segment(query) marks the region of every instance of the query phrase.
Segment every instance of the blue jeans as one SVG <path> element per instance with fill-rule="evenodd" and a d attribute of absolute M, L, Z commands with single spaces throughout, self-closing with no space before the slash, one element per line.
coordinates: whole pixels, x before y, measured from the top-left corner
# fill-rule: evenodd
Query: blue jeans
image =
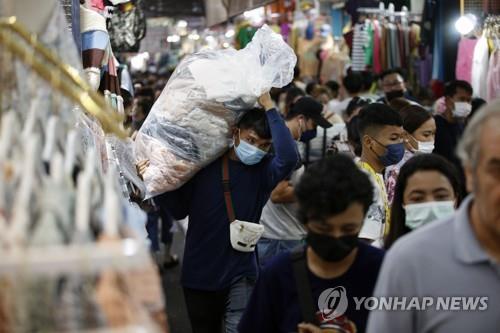
<path fill-rule="evenodd" d="M 237 327 L 246 308 L 255 285 L 255 279 L 246 277 L 244 277 L 237 281 L 231 286 L 227 300 L 226 306 L 225 319 L 225 333 L 237 333 Z"/>
<path fill-rule="evenodd" d="M 255 279 L 247 277 L 237 277 L 228 289 L 220 291 L 206 291 L 184 288 L 184 295 L 193 333 L 237 333 L 237 327 L 245 309 L 255 284 Z"/>
<path fill-rule="evenodd" d="M 260 267 L 262 268 L 272 260 L 276 256 L 281 253 L 293 250 L 296 247 L 300 246 L 304 244 L 304 240 L 277 240 L 273 239 L 261 238 L 258 243 L 257 247 L 257 251 L 259 262 Z"/>

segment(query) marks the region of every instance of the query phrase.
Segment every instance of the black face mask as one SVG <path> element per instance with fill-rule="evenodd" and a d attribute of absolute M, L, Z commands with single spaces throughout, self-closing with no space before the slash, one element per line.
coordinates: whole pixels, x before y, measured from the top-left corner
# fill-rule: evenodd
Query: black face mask
<path fill-rule="evenodd" d="M 358 245 L 358 235 L 348 235 L 340 237 L 334 237 L 316 233 L 309 231 L 306 240 L 307 244 L 311 247 L 318 256 L 324 260 L 330 262 L 337 262 L 342 260 L 352 252 Z"/>
<path fill-rule="evenodd" d="M 400 98 L 404 97 L 404 91 L 402 90 L 395 90 L 397 91 L 392 91 L 385 94 L 386 96 L 386 98 L 389 102 L 393 100 L 393 99 Z"/>

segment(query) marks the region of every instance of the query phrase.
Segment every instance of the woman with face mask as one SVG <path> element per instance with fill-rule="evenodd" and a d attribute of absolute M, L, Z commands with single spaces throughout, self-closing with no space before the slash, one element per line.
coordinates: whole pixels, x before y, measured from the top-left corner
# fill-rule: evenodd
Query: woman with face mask
<path fill-rule="evenodd" d="M 310 166 L 305 172 L 295 190 L 299 208 L 299 218 L 307 230 L 306 245 L 298 248 L 289 253 L 283 253 L 274 258 L 261 272 L 257 283 L 238 328 L 239 333 L 272 332 L 292 332 L 311 333 L 323 328 L 325 332 L 335 328 L 343 332 L 364 332 L 368 313 L 363 307 L 358 310 L 352 297 L 371 297 L 383 258 L 383 250 L 372 247 L 358 238 L 366 214 L 373 200 L 374 189 L 368 176 L 347 156 L 339 154 L 334 156 L 330 156 Z"/>
<path fill-rule="evenodd" d="M 463 197 L 459 175 L 455 167 L 443 157 L 433 154 L 417 155 L 409 160 L 401 169 L 397 182 L 391 212 L 391 226 L 385 242 L 385 248 L 389 249 L 395 241 L 407 233 L 424 225 L 451 216 L 459 205 Z"/>
<path fill-rule="evenodd" d="M 414 104 L 403 108 L 399 112 L 403 121 L 403 128 L 405 131 L 405 153 L 403 159 L 398 163 L 387 168 L 385 172 L 385 180 L 389 203 L 392 203 L 393 199 L 396 182 L 401 167 L 412 157 L 416 154 L 429 154 L 433 152 L 434 148 L 434 143 L 436 131 L 436 124 L 434 119 L 429 112 L 419 105 Z"/>

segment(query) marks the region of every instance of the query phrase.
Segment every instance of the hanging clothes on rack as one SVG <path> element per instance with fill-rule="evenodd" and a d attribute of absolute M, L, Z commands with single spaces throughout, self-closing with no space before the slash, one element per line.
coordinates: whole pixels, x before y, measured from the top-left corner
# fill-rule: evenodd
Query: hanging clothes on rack
<path fill-rule="evenodd" d="M 109 33 L 112 47 L 115 52 L 138 52 L 140 48 L 140 41 L 145 37 L 146 31 L 146 19 L 141 7 L 142 1 L 136 0 L 135 3 L 131 1 L 121 4 L 117 6 L 109 21 L 107 26 Z"/>
<path fill-rule="evenodd" d="M 365 47 L 367 43 L 368 38 L 367 29 L 367 22 L 362 22 L 364 23 L 359 23 L 355 24 L 353 31 L 353 42 L 351 55 L 352 63 L 351 67 L 353 71 L 362 71 L 366 69 L 365 56 Z"/>
<path fill-rule="evenodd" d="M 490 15 L 485 21 L 484 28 L 486 35 L 489 39 L 490 44 L 492 47 L 492 51 L 489 60 L 489 67 L 487 76 L 486 80 L 487 88 L 487 101 L 489 102 L 497 98 L 500 98 L 500 15 Z"/>
<path fill-rule="evenodd" d="M 500 98 L 500 44 L 498 38 L 496 41 L 495 48 L 491 55 L 489 62 L 489 66 L 487 80 L 487 101 L 489 102 L 495 99 Z"/>
<path fill-rule="evenodd" d="M 484 33 L 478 40 L 474 50 L 473 57 L 472 71 L 471 80 L 471 84 L 473 88 L 474 95 L 484 99 L 488 98 L 487 97 L 487 82 L 486 80 L 488 72 L 489 62 L 489 54 L 488 41 Z"/>
<path fill-rule="evenodd" d="M 456 79 L 466 81 L 470 83 L 472 82 L 472 69 L 474 52 L 478 39 L 472 38 L 462 37 L 459 43 L 457 55 L 456 72 Z"/>
<path fill-rule="evenodd" d="M 346 67 L 350 64 L 349 50 L 346 44 L 340 40 L 334 42 L 334 46 L 329 50 L 325 51 L 325 57 L 321 71 L 320 76 L 321 82 L 327 82 L 331 80 L 338 82 L 341 82 L 345 72 Z"/>
<path fill-rule="evenodd" d="M 131 213 L 141 211 L 122 196 L 116 173 L 112 167 L 106 173 L 102 173 L 100 157 L 94 138 L 96 134 L 86 125 L 91 122 L 103 132 L 114 132 L 119 138 L 123 135 L 114 122 L 122 121 L 80 75 L 81 69 L 70 68 L 56 55 L 13 19 L 0 19 L 0 60 L 9 59 L 13 70 L 0 72 L 0 82 L 7 79 L 15 84 L 1 85 L 2 107 L 0 135 L 0 245 L 0 332 L 33 332 L 102 331 L 113 329 L 123 332 L 133 329 L 151 332 L 166 332 L 166 327 L 159 327 L 151 318 L 164 308 L 159 278 L 148 252 L 143 232 L 146 216 Z M 156 299 L 141 297 L 131 291 L 142 287 L 135 285 L 139 281 L 149 281 L 149 295 L 156 293 Z M 111 290 L 120 302 L 114 303 L 113 315 L 105 310 Z M 65 56 L 76 53 L 76 44 L 68 44 L 66 49 L 53 48 Z M 105 296 L 100 293 L 102 282 L 110 271 L 116 279 L 108 279 Z M 60 29 L 61 40 L 72 40 L 68 30 Z M 141 275 L 141 279 L 127 279 L 131 271 Z M 19 96 L 31 96 L 23 103 L 19 103 Z"/>

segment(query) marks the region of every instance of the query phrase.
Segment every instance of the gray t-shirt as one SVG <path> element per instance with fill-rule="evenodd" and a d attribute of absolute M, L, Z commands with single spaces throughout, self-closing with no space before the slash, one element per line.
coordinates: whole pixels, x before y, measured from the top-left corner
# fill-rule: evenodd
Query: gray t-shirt
<path fill-rule="evenodd" d="M 264 226 L 265 230 L 263 236 L 265 238 L 279 240 L 301 240 L 305 238 L 306 232 L 302 224 L 297 217 L 297 213 L 298 207 L 297 203 L 276 204 L 269 200 L 263 209 L 260 222 Z M 302 167 L 293 172 L 290 181 L 293 186 L 297 185 L 304 171 L 304 167 Z"/>
<path fill-rule="evenodd" d="M 367 333 L 392 332 L 418 333 L 479 332 L 498 332 L 500 328 L 500 264 L 492 259 L 480 246 L 470 225 L 468 211 L 473 198 L 468 197 L 454 217 L 430 224 L 403 237 L 395 243 L 386 255 L 373 296 L 416 296 L 420 298 L 432 297 L 434 304 L 423 310 L 413 309 L 405 311 L 372 310 L 370 314 L 367 329 Z M 475 306 L 475 311 L 470 309 Z M 488 298 L 486 303 L 484 297 Z"/>

